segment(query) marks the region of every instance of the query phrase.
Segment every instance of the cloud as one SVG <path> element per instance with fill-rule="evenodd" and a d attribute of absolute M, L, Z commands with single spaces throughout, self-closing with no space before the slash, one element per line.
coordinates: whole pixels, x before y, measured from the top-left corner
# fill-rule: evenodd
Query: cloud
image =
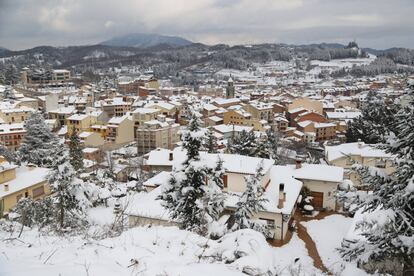
<path fill-rule="evenodd" d="M 346 42 L 355 39 L 363 46 L 382 48 L 396 46 L 414 47 L 414 18 L 411 13 L 414 8 L 414 1 L 406 0 L 367 0 L 363 1 L 353 0 L 200 0 L 193 1 L 181 0 L 59 0 L 0 0 L 0 45 L 14 49 L 21 49 L 41 45 L 56 45 L 91 44 L 100 42 L 114 36 L 134 32 L 150 32 L 182 36 L 192 40 L 210 44 L 221 43 L 231 44 L 269 42 L 299 43 L 330 42 Z"/>

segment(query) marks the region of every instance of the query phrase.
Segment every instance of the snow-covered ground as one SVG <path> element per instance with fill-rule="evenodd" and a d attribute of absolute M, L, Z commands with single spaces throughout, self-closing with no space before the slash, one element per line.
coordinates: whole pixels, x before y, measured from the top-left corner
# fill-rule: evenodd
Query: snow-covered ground
<path fill-rule="evenodd" d="M 294 233 L 288 244 L 277 248 L 270 246 L 261 234 L 251 230 L 242 230 L 228 234 L 218 241 L 210 240 L 187 231 L 180 230 L 175 227 L 139 227 L 125 230 L 120 236 L 99 240 L 93 239 L 89 236 L 114 223 L 113 208 L 96 207 L 89 210 L 88 217 L 93 225 L 87 234 L 81 236 L 63 237 L 41 234 L 35 229 L 25 229 L 20 238 L 16 239 L 19 231 L 19 226 L 11 236 L 9 232 L 0 230 L 0 275 L 98 275 L 102 276 L 111 275 L 240 275 L 244 272 L 256 275 L 263 273 L 267 275 L 322 275 L 322 272 L 313 266 L 313 260 L 308 255 L 304 242 Z M 320 220 L 312 220 L 303 224 L 314 241 L 324 264 L 335 275 L 351 276 L 368 275 L 356 267 L 356 263 L 348 263 L 342 260 L 336 248 L 340 247 L 342 239 L 347 233 L 352 223 L 352 219 L 339 215 L 332 215 Z"/>
<path fill-rule="evenodd" d="M 301 222 L 307 229 L 307 231 L 315 243 L 320 256 L 325 266 L 333 273 L 348 276 L 368 275 L 367 273 L 357 268 L 355 263 L 348 263 L 341 259 L 341 257 L 337 249 L 341 246 L 342 240 L 348 232 L 352 224 L 352 218 L 345 217 L 341 215 L 332 215 L 320 220 L 312 220 L 308 222 Z"/>
<path fill-rule="evenodd" d="M 160 227 L 138 227 L 127 230 L 118 237 L 95 240 L 86 236 L 64 237 L 42 235 L 36 230 L 26 229 L 20 238 L 9 240 L 10 234 L 4 231 L 0 231 L 0 275 L 93 275 L 241 275 L 245 272 L 255 275 L 263 273 L 267 275 L 321 275 L 320 271 L 313 267 L 312 259 L 308 256 L 304 243 L 294 234 L 290 243 L 280 248 L 274 248 L 269 245 L 261 234 L 251 230 L 242 230 L 228 234 L 222 239 L 217 241 L 209 240 L 187 231 L 180 230 L 175 227 Z M 102 219 L 105 209 L 96 209 L 89 213 L 89 217 Z M 18 236 L 16 231 L 12 237 Z M 101 224 L 105 221 L 96 221 Z"/>

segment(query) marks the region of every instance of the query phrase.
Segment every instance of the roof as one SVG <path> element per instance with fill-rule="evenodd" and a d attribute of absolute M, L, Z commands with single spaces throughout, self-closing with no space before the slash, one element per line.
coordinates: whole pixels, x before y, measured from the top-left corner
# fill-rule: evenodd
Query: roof
<path fill-rule="evenodd" d="M 201 162 L 204 162 L 205 164 L 214 166 L 219 156 L 222 160 L 224 169 L 228 172 L 240 173 L 247 174 L 254 174 L 259 163 L 263 161 L 264 165 L 264 171 L 268 170 L 273 163 L 273 160 L 246 156 L 231 154 L 211 154 L 204 152 L 200 152 L 200 156 Z M 174 150 L 160 149 L 154 150 L 150 152 L 146 164 L 153 166 L 172 166 L 178 165 L 184 162 L 186 157 L 185 151 L 180 148 L 175 148 Z M 170 154 L 171 152 L 173 155 L 173 160 L 169 160 Z"/>
<path fill-rule="evenodd" d="M 168 182 L 169 178 L 170 180 L 171 173 L 169 172 L 162 171 L 151 178 L 147 180 L 142 184 L 145 186 L 156 187 Z"/>
<path fill-rule="evenodd" d="M 29 168 L 25 166 L 21 166 L 16 169 L 16 178 L 10 181 L 0 184 L 0 199 L 6 196 L 27 188 L 47 180 L 46 179 L 49 169 L 45 168 L 39 168 L 37 167 L 33 168 Z M 4 190 L 4 185 L 9 185 L 9 190 L 7 191 Z"/>
<path fill-rule="evenodd" d="M 244 130 L 248 132 L 249 132 L 253 130 L 253 127 L 244 126 L 236 125 L 227 125 L 223 124 L 219 125 L 213 126 L 214 130 L 219 132 L 222 133 L 228 133 L 233 131 L 238 132 L 242 132 L 240 131 Z"/>
<path fill-rule="evenodd" d="M 1 124 L 0 127 L 0 134 L 13 133 L 21 133 L 26 132 L 25 128 L 23 123 L 13 123 L 11 124 Z"/>
<path fill-rule="evenodd" d="M 332 161 L 344 157 L 348 155 L 357 155 L 362 157 L 389 158 L 393 156 L 381 149 L 376 148 L 375 145 L 366 144 L 363 142 L 356 142 L 354 143 L 345 143 L 340 145 L 332 146 L 325 146 L 325 155 L 328 161 Z"/>
<path fill-rule="evenodd" d="M 295 170 L 293 174 L 295 178 L 299 179 L 308 180 L 315 180 L 333 182 L 342 182 L 343 180 L 344 169 L 341 167 L 332 166 L 319 164 L 302 164 L 301 168 Z M 295 165 L 289 165 L 293 168 L 295 168 Z"/>
<path fill-rule="evenodd" d="M 78 120 L 80 121 L 85 119 L 89 117 L 89 115 L 83 114 L 74 114 L 69 117 L 67 118 L 70 120 Z"/>
<path fill-rule="evenodd" d="M 168 210 L 162 206 L 162 201 L 157 199 L 161 194 L 163 190 L 163 185 L 162 185 L 147 193 L 144 192 L 136 194 L 131 198 L 127 207 L 125 211 L 128 215 L 143 217 L 159 219 L 167 221 L 171 221 Z"/>
<path fill-rule="evenodd" d="M 159 109 L 151 108 L 137 108 L 131 113 L 136 114 L 150 114 L 160 112 L 160 110 Z"/>

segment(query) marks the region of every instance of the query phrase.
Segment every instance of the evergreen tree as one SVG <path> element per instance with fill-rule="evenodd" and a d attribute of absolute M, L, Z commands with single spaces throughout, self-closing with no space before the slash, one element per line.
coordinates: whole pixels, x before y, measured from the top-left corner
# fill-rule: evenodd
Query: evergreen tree
<path fill-rule="evenodd" d="M 17 68 L 16 67 L 14 64 L 10 64 L 6 69 L 4 76 L 6 84 L 13 85 L 18 83 L 20 79 Z"/>
<path fill-rule="evenodd" d="M 216 153 L 218 152 L 217 139 L 214 135 L 213 131 L 210 130 L 212 129 L 209 129 L 206 134 L 206 136 L 204 140 L 204 150 L 208 152 L 209 153 Z"/>
<path fill-rule="evenodd" d="M 224 172 L 222 160 L 219 158 L 213 168 L 209 164 L 204 164 L 200 157 L 199 149 L 202 143 L 205 133 L 199 126 L 199 120 L 193 113 L 190 120 L 187 131 L 184 132 L 182 138 L 182 145 L 185 150 L 187 155 L 185 161 L 174 168 L 170 181 L 159 198 L 163 201 L 162 205 L 169 209 L 172 218 L 179 220 L 183 229 L 190 230 L 205 235 L 207 232 L 209 223 L 218 219 L 224 208 L 224 196 L 222 192 L 223 186 L 223 178 Z"/>
<path fill-rule="evenodd" d="M 179 166 L 175 167 L 170 180 L 167 186 L 160 197 L 163 202 L 163 206 L 169 209 L 171 217 L 179 221 L 183 229 L 190 230 L 201 234 L 205 234 L 205 212 L 203 204 L 206 187 L 206 167 L 200 161 L 200 157 L 199 150 L 202 144 L 204 133 L 200 128 L 199 119 L 192 113 L 189 123 L 188 128 L 183 134 L 182 139 L 182 145 L 186 153 L 186 160 Z"/>
<path fill-rule="evenodd" d="M 346 248 L 341 249 L 342 255 L 348 259 L 356 259 L 363 262 L 376 261 L 382 261 L 386 259 L 396 260 L 408 267 L 413 267 L 414 255 L 414 180 L 414 102 L 408 107 L 400 110 L 395 117 L 395 122 L 393 126 L 397 134 L 387 147 L 388 152 L 396 155 L 397 168 L 395 172 L 388 177 L 380 177 L 376 173 L 367 181 L 373 194 L 369 194 L 362 206 L 362 210 L 366 215 L 362 221 L 358 222 L 357 227 L 361 232 L 364 239 L 360 240 Z"/>
<path fill-rule="evenodd" d="M 260 137 L 258 140 L 255 157 L 263 158 L 268 159 L 270 158 L 270 153 L 268 147 L 269 145 L 267 140 L 267 136 L 263 135 L 265 136 Z"/>
<path fill-rule="evenodd" d="M 80 217 L 80 212 L 81 208 L 78 199 L 78 194 L 80 190 L 80 184 L 76 178 L 76 173 L 70 162 L 68 150 L 63 146 L 57 149 L 56 156 L 48 176 L 48 181 L 51 188 L 52 196 L 55 200 L 55 210 L 59 228 L 62 229 L 68 226 L 74 226 Z"/>
<path fill-rule="evenodd" d="M 13 163 L 17 161 L 17 158 L 15 152 L 10 151 L 8 148 L 1 144 L 0 145 L 0 156 L 3 156 L 8 162 L 12 162 Z"/>
<path fill-rule="evenodd" d="M 216 163 L 216 166 L 212 169 L 210 169 L 208 173 L 209 181 L 208 185 L 205 190 L 204 203 L 204 207 L 208 222 L 217 221 L 224 209 L 224 203 L 225 197 L 222 191 L 224 187 L 223 179 L 224 175 L 223 161 L 219 157 Z"/>
<path fill-rule="evenodd" d="M 367 103 L 364 104 L 361 109 L 362 115 L 356 118 L 352 121 L 348 123 L 348 129 L 346 134 L 347 142 L 355 142 L 360 140 L 368 144 L 385 143 L 386 138 L 390 133 L 394 131 L 393 124 L 394 117 L 396 110 L 396 106 L 388 106 L 376 97 L 371 94 L 369 94 L 367 98 Z"/>
<path fill-rule="evenodd" d="M 4 91 L 3 94 L 3 99 L 16 99 L 15 95 L 13 91 L 13 88 L 11 86 L 7 86 Z"/>
<path fill-rule="evenodd" d="M 279 134 L 269 129 L 269 130 L 266 131 L 266 142 L 267 150 L 269 153 L 269 157 L 274 160 L 274 164 L 276 165 L 280 164 L 280 159 L 278 150 L 280 142 L 280 138 Z"/>
<path fill-rule="evenodd" d="M 83 161 L 83 157 L 82 148 L 79 137 L 76 132 L 70 137 L 69 148 L 70 162 L 75 171 L 79 172 L 83 171 L 84 166 Z"/>
<path fill-rule="evenodd" d="M 22 143 L 19 148 L 17 154 L 20 161 L 34 164 L 38 166 L 46 167 L 50 167 L 54 162 L 55 157 L 57 148 L 62 147 L 59 143 L 58 139 L 49 129 L 40 113 L 34 113 L 26 120 L 25 124 L 26 134 L 24 138 Z"/>
<path fill-rule="evenodd" d="M 234 231 L 236 230 L 249 228 L 257 230 L 265 234 L 266 229 L 255 221 L 253 220 L 253 216 L 260 211 L 264 209 L 264 203 L 268 201 L 263 196 L 264 189 L 261 187 L 260 182 L 264 175 L 263 170 L 263 163 L 261 163 L 257 169 L 256 174 L 252 176 L 245 177 L 246 181 L 246 189 L 241 196 L 237 204 L 236 209 L 232 217 L 228 222 L 228 228 Z"/>
<path fill-rule="evenodd" d="M 230 153 L 235 154 L 250 156 L 256 156 L 257 152 L 257 148 L 258 146 L 257 144 L 255 135 L 253 131 L 248 132 L 244 130 L 242 130 L 239 134 L 235 134 L 233 138 L 232 138 L 230 142 L 229 148 L 228 148 Z"/>

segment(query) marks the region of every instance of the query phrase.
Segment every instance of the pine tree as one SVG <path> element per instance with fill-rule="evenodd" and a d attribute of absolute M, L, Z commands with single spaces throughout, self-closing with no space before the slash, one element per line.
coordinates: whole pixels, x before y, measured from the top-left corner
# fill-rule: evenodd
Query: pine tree
<path fill-rule="evenodd" d="M 210 167 L 201 160 L 199 150 L 206 132 L 200 129 L 199 119 L 192 113 L 187 130 L 183 133 L 182 140 L 182 144 L 183 148 L 186 152 L 186 160 L 181 164 L 175 166 L 168 184 L 163 191 L 159 198 L 162 202 L 162 205 L 170 211 L 171 218 L 179 221 L 183 229 L 190 230 L 203 235 L 207 234 L 208 224 L 213 221 L 217 220 L 224 207 L 224 197 L 222 193 L 224 172 L 222 162 L 219 158 L 214 168 Z"/>
<path fill-rule="evenodd" d="M 255 135 L 253 131 L 248 132 L 244 130 L 242 130 L 239 134 L 235 134 L 233 138 L 231 139 L 229 147 L 229 152 L 233 154 L 236 154 L 250 156 L 256 156 L 257 152 L 257 148 L 258 146 L 257 144 Z"/>
<path fill-rule="evenodd" d="M 206 168 L 200 162 L 200 157 L 199 150 L 202 144 L 202 140 L 204 133 L 199 126 L 199 119 L 192 113 L 189 123 L 188 128 L 183 134 L 182 139 L 183 150 L 186 150 L 186 159 L 181 165 L 174 169 L 173 173 L 168 185 L 165 189 L 160 197 L 163 202 L 163 206 L 170 210 L 170 217 L 179 221 L 183 229 L 194 231 L 201 234 L 205 231 L 205 222 L 203 206 L 202 202 L 206 187 Z"/>
<path fill-rule="evenodd" d="M 237 204 L 236 209 L 232 217 L 229 221 L 228 227 L 234 231 L 236 230 L 249 228 L 257 230 L 265 234 L 266 229 L 253 220 L 254 215 L 260 211 L 264 209 L 264 205 L 267 200 L 263 196 L 264 189 L 260 186 L 260 182 L 264 175 L 263 170 L 263 161 L 258 167 L 255 175 L 245 177 L 246 183 L 246 189 L 241 196 Z"/>
<path fill-rule="evenodd" d="M 204 207 L 208 222 L 217 221 L 224 209 L 224 203 L 225 197 L 223 193 L 224 184 L 223 181 L 224 173 L 223 162 L 221 158 L 219 157 L 214 168 L 209 170 L 208 174 L 209 180 L 208 186 L 205 189 L 205 196 L 203 197 L 204 201 Z"/>
<path fill-rule="evenodd" d="M 54 163 L 54 159 L 56 154 L 56 148 L 63 147 L 59 143 L 58 139 L 49 129 L 40 113 L 34 113 L 25 121 L 26 134 L 21 145 L 18 150 L 17 155 L 20 161 L 34 164 L 38 166 L 46 167 L 50 167 Z"/>
<path fill-rule="evenodd" d="M 77 225 L 77 223 L 81 217 L 81 207 L 78 200 L 78 195 L 80 191 L 80 184 L 76 178 L 76 172 L 70 163 L 70 159 L 68 151 L 64 146 L 57 148 L 56 156 L 48 176 L 48 181 L 51 188 L 52 196 L 55 200 L 55 211 L 58 223 L 58 228 L 62 230 L 63 228 Z"/>
<path fill-rule="evenodd" d="M 214 133 L 209 129 L 206 134 L 206 136 L 204 140 L 204 149 L 209 153 L 216 153 L 218 152 L 217 139 L 214 135 Z"/>
<path fill-rule="evenodd" d="M 368 195 L 362 206 L 362 210 L 366 214 L 366 218 L 358 223 L 357 227 L 365 239 L 358 241 L 347 248 L 341 248 L 342 255 L 348 259 L 356 259 L 364 262 L 375 261 L 380 262 L 386 259 L 396 260 L 408 267 L 413 267 L 414 263 L 414 181 L 414 102 L 408 107 L 400 110 L 395 117 L 395 122 L 393 126 L 397 134 L 387 147 L 387 151 L 396 156 L 397 167 L 395 172 L 388 177 L 380 177 L 376 173 L 368 182 L 373 193 Z"/>
<path fill-rule="evenodd" d="M 6 147 L 4 145 L 0 144 L 0 156 L 2 156 L 9 162 L 13 162 L 13 163 L 17 161 L 16 153 L 11 151 Z"/>
<path fill-rule="evenodd" d="M 3 99 L 16 99 L 15 95 L 13 91 L 13 88 L 11 86 L 7 86 L 4 91 L 3 94 Z"/>
<path fill-rule="evenodd" d="M 274 163 L 275 165 L 280 164 L 280 159 L 278 150 L 280 142 L 280 136 L 275 132 L 269 129 L 269 130 L 266 131 L 266 143 L 267 149 L 269 153 L 269 157 L 274 160 Z"/>
<path fill-rule="evenodd" d="M 386 106 L 384 102 L 373 94 L 369 93 L 367 97 L 367 103 L 364 104 L 361 109 L 362 115 L 356 118 L 352 121 L 348 123 L 348 129 L 346 134 L 347 142 L 355 142 L 360 140 L 368 144 L 385 143 L 386 138 L 390 133 L 394 131 L 393 126 L 394 116 L 398 107 L 394 106 Z"/>
<path fill-rule="evenodd" d="M 79 172 L 83 171 L 84 167 L 83 160 L 82 146 L 81 146 L 79 137 L 76 132 L 70 137 L 69 148 L 70 162 L 75 171 Z"/>

